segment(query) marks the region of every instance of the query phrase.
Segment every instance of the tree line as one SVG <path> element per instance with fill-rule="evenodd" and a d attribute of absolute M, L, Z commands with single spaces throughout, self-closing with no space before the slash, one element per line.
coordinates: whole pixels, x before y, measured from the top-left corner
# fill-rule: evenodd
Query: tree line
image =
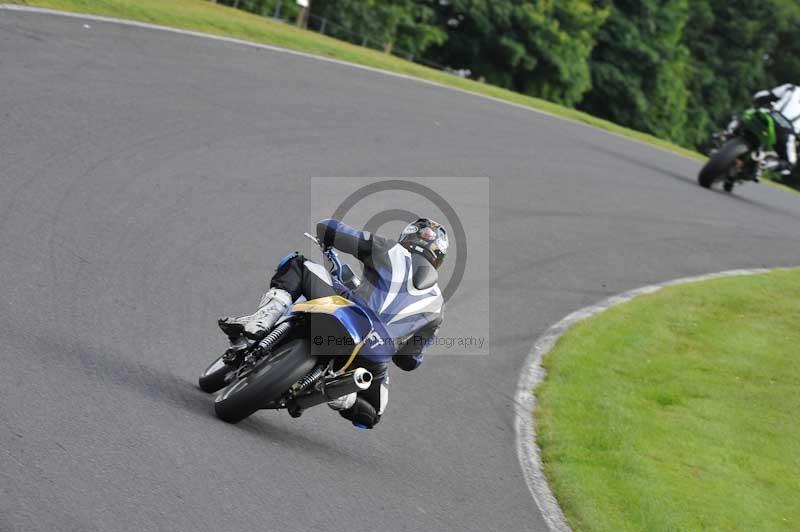
<path fill-rule="evenodd" d="M 661 137 L 687 147 L 702 148 L 713 130 L 725 123 L 730 114 L 747 106 L 754 91 L 789 82 L 800 84 L 800 3 L 796 0 L 311 0 L 312 21 L 318 26 L 325 20 L 327 34 L 354 42 L 367 43 L 386 52 L 467 72 L 473 78 L 576 108 L 623 125 Z M 293 0 L 222 0 L 263 15 L 295 16 L 298 8 Z"/>

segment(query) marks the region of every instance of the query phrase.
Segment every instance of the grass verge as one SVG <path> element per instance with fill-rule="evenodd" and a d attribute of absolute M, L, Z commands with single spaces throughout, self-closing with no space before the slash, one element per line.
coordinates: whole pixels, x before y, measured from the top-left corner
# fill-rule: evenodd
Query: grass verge
<path fill-rule="evenodd" d="M 572 528 L 583 531 L 770 530 L 800 530 L 800 363 L 800 270 L 778 270 L 763 275 L 727 278 L 667 288 L 622 305 L 582 322 L 562 337 L 544 361 L 548 376 L 538 391 L 538 438 L 548 480 Z"/>
<path fill-rule="evenodd" d="M 299 29 L 291 25 L 251 14 L 205 0 L 11 0 L 9 3 L 129 19 L 247 40 L 325 56 L 413 76 L 540 110 L 626 136 L 698 160 L 704 160 L 705 156 L 666 141 L 563 106 L 479 82 L 464 79 L 386 54 Z"/>

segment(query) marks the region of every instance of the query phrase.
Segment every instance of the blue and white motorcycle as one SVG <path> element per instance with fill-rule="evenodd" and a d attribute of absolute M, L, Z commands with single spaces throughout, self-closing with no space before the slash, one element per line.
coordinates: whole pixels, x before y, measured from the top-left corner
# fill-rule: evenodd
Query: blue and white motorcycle
<path fill-rule="evenodd" d="M 358 305 L 345 296 L 361 283 L 350 267 L 342 263 L 334 249 L 324 248 L 313 235 L 304 234 L 319 245 L 329 264 L 336 292 L 340 295 L 299 302 L 290 307 L 272 330 L 243 350 L 219 356 L 199 377 L 199 387 L 210 394 L 221 390 L 215 401 L 215 414 L 226 422 L 237 423 L 260 409 L 286 409 L 292 417 L 298 417 L 306 409 L 370 387 L 372 374 L 364 368 L 353 367 L 358 355 L 390 356 L 391 343 L 379 341 L 385 334 L 382 324 L 370 309 Z"/>

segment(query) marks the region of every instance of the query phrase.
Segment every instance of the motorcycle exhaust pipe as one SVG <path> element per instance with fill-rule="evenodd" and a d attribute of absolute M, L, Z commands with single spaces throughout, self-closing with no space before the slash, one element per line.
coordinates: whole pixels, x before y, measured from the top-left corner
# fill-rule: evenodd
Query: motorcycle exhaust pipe
<path fill-rule="evenodd" d="M 315 390 L 310 394 L 297 397 L 294 400 L 295 405 L 301 409 L 305 409 L 334 400 L 346 395 L 368 389 L 372 381 L 372 374 L 367 370 L 363 368 L 359 368 L 343 374 L 319 381 L 315 387 Z"/>

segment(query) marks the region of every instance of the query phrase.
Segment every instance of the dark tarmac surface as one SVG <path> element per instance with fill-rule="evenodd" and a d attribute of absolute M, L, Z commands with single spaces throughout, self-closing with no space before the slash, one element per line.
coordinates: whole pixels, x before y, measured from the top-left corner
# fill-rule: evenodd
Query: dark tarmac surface
<path fill-rule="evenodd" d="M 0 432 L 0 531 L 324 530 L 461 531 L 545 530 L 544 524 L 522 478 L 514 447 L 513 397 L 520 367 L 536 336 L 567 313 L 621 291 L 662 280 L 728 269 L 800 265 L 800 197 L 765 186 L 744 186 L 731 195 L 701 190 L 694 182 L 697 163 L 587 127 L 464 94 L 337 64 L 164 32 L 53 16 L 0 12 L 0 343 L 2 350 Z M 195 388 L 196 376 L 226 344 L 214 325 L 217 315 L 249 311 L 257 303 L 267 270 L 299 244 L 310 223 L 307 208 L 311 178 L 328 176 L 399 177 L 429 176 L 490 178 L 490 234 L 474 246 L 476 256 L 490 257 L 490 312 L 474 312 L 466 290 L 452 299 L 443 333 L 472 327 L 470 320 L 491 324 L 490 356 L 430 356 L 416 374 L 393 373 L 391 399 L 384 421 L 372 432 L 355 431 L 326 408 L 313 409 L 297 421 L 282 412 L 262 412 L 234 427 L 214 418 L 212 399 Z M 447 199 L 464 209 L 474 197 L 469 189 L 453 187 Z M 386 199 L 382 208 L 408 208 Z"/>

